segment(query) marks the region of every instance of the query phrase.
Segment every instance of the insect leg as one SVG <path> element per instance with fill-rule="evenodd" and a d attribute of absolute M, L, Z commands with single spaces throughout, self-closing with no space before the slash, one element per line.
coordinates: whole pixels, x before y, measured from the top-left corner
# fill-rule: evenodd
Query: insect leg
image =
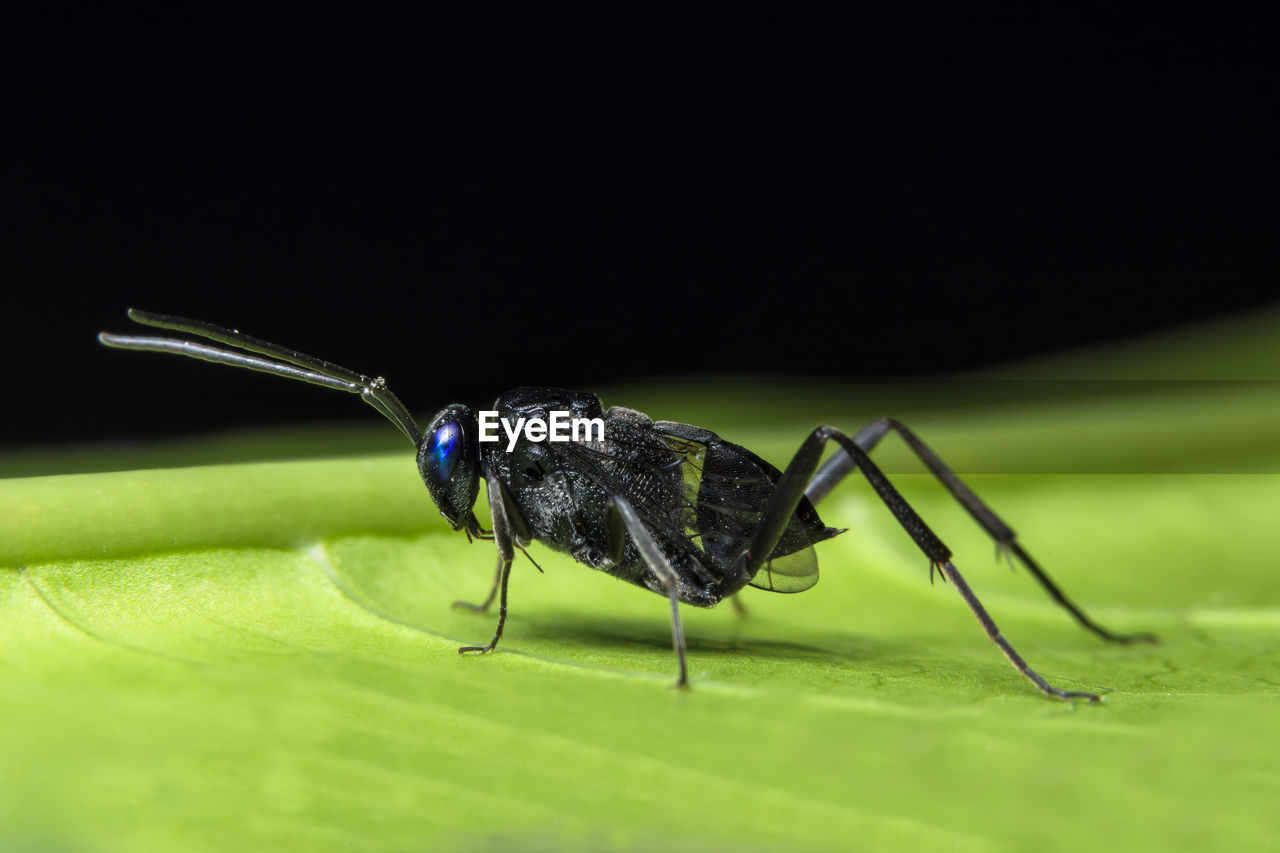
<path fill-rule="evenodd" d="M 661 580 L 670 600 L 671 611 L 673 647 L 678 661 L 678 671 L 677 687 L 686 687 L 688 682 L 684 637 L 678 609 L 677 581 L 678 575 L 641 521 L 629 501 L 621 495 L 610 498 L 607 508 L 609 523 L 610 549 L 615 560 L 621 559 L 626 533 L 630 533 L 633 541 L 649 569 Z"/>
<path fill-rule="evenodd" d="M 493 583 L 487 597 L 479 604 L 456 599 L 451 606 L 457 608 L 468 609 L 478 613 L 487 612 L 497 595 L 503 574 L 504 559 L 499 553 Z"/>
<path fill-rule="evenodd" d="M 820 467 L 807 486 L 805 495 L 815 506 L 856 467 L 853 459 L 848 453 L 837 452 Z M 876 447 L 888 430 L 889 426 L 886 418 L 880 418 L 864 427 L 850 439 L 868 454 Z"/>
<path fill-rule="evenodd" d="M 951 561 L 951 552 L 923 521 L 854 440 L 833 427 L 825 426 L 816 428 L 803 443 L 778 481 L 763 514 L 763 519 L 739 568 L 751 578 L 777 546 L 809 483 L 817 469 L 826 440 L 835 440 L 861 471 L 878 495 L 931 563 L 931 571 L 937 569 L 953 584 L 988 636 L 1018 671 L 1047 695 L 1062 699 L 1085 698 L 1095 702 L 1101 700 L 1096 694 L 1061 690 L 1051 685 L 1030 667 L 1003 636 L 992 619 Z"/>
<path fill-rule="evenodd" d="M 868 454 L 889 430 L 895 431 L 942 484 L 995 541 L 998 549 L 1014 555 L 1031 573 L 1053 599 L 1073 616 L 1079 624 L 1107 641 L 1120 643 L 1157 642 L 1156 635 L 1149 633 L 1120 634 L 1110 631 L 1096 622 L 1077 606 L 1016 541 L 1016 533 L 963 483 L 936 454 L 902 423 L 888 418 L 880 418 L 860 430 L 851 441 Z M 848 453 L 835 453 L 818 471 L 806 490 L 806 495 L 814 504 L 823 497 L 856 466 Z"/>
<path fill-rule="evenodd" d="M 492 516 L 493 537 L 498 550 L 499 558 L 498 576 L 495 583 L 499 593 L 499 617 L 493 638 L 484 646 L 466 646 L 458 648 L 459 654 L 472 653 L 482 654 L 493 650 L 501 639 L 507 615 L 507 595 L 509 578 L 514 556 L 515 544 L 509 519 L 510 513 L 501 489 L 491 485 L 487 489 Z M 491 591 L 490 602 L 493 595 Z"/>

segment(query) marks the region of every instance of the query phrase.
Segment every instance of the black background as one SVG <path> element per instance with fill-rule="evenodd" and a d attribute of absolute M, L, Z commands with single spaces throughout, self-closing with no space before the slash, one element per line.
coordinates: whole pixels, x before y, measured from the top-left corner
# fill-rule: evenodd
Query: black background
<path fill-rule="evenodd" d="M 340 417 L 341 405 L 321 391 L 282 394 L 279 380 L 168 358 L 102 350 L 97 330 L 129 331 L 127 305 L 229 324 L 372 374 L 383 373 L 415 412 L 455 399 L 479 405 L 510 385 L 541 383 L 586 388 L 623 379 L 714 373 L 862 377 L 933 374 L 1150 331 L 1276 299 L 1278 100 L 1275 6 L 1211 16 L 1137 15 L 1038 6 L 1034 12 L 944 16 L 928 10 L 803 19 L 695 17 L 634 7 L 620 17 L 444 21 L 434 9 L 401 19 L 357 12 L 320 22 L 307 7 L 277 18 L 48 18 L 11 33 L 26 49 L 10 54 L 8 82 L 17 99 L 5 113 L 5 441 L 9 446 L 191 432 L 234 425 Z"/>

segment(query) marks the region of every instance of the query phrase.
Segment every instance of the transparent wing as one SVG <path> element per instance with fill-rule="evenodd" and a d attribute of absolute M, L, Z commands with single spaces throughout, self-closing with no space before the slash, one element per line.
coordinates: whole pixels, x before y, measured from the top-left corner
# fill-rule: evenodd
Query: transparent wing
<path fill-rule="evenodd" d="M 807 547 L 802 550 L 766 561 L 751 580 L 750 585 L 757 588 L 780 593 L 795 593 L 804 591 L 815 585 L 818 579 L 818 566 L 816 553 L 813 547 Z"/>
<path fill-rule="evenodd" d="M 762 512 L 780 475 L 778 470 L 746 449 L 722 440 L 712 433 L 683 425 L 662 423 L 660 427 L 673 428 L 663 434 L 664 439 L 673 450 L 680 454 L 686 503 L 693 509 L 692 523 L 697 539 L 704 551 L 723 567 L 731 567 L 746 550 L 762 520 Z M 812 545 L 839 532 L 823 525 L 812 505 L 805 501 L 790 520 L 779 544 L 749 584 L 770 591 L 791 593 L 803 591 L 817 583 L 818 563 Z"/>

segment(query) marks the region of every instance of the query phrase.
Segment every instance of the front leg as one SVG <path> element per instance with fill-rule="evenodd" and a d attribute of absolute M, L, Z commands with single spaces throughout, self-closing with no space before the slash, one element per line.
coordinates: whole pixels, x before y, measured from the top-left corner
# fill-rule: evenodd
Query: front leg
<path fill-rule="evenodd" d="M 505 497 L 505 492 L 493 477 L 486 476 L 487 490 L 492 515 L 493 537 L 499 556 L 498 576 L 495 585 L 498 590 L 499 606 L 499 618 L 493 638 L 485 646 L 467 646 L 458 648 L 459 654 L 473 653 L 482 654 L 493 650 L 501 639 L 507 615 L 508 583 L 516 545 L 512 530 L 512 517 L 519 511 L 509 505 Z M 493 600 L 491 591 L 489 601 Z"/>

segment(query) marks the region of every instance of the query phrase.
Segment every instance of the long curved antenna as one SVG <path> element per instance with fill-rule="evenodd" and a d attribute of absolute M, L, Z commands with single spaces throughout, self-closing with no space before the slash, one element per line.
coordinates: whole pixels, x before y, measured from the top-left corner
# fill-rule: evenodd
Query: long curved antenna
<path fill-rule="evenodd" d="M 390 391 L 382 377 L 371 378 L 321 359 L 229 329 L 205 322 L 130 309 L 126 312 L 131 320 L 144 325 L 188 333 L 269 357 L 263 358 L 177 338 L 127 336 L 101 332 L 97 338 L 106 346 L 123 349 L 172 353 L 215 363 L 240 367 L 356 394 L 399 428 L 417 447 L 422 441 L 421 430 L 401 401 Z"/>

